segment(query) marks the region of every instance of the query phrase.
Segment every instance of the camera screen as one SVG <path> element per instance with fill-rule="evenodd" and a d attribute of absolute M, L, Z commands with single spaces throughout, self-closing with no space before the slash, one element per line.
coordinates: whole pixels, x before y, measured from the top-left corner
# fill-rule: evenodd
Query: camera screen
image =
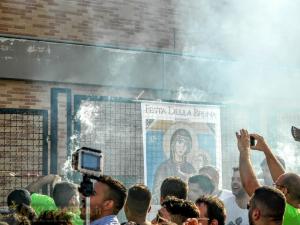
<path fill-rule="evenodd" d="M 96 155 L 84 152 L 82 152 L 81 168 L 82 167 L 84 169 L 99 171 L 100 171 L 100 157 Z"/>

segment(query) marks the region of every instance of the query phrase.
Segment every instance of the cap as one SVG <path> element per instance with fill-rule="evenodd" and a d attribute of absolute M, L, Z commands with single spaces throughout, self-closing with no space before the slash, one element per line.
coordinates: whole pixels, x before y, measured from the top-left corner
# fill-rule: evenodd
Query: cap
<path fill-rule="evenodd" d="M 30 206 L 31 202 L 31 199 L 30 194 L 28 190 L 24 189 L 20 188 L 22 189 L 16 189 L 10 192 L 7 198 L 7 205 L 10 206 L 15 205 L 19 205 L 24 204 Z"/>

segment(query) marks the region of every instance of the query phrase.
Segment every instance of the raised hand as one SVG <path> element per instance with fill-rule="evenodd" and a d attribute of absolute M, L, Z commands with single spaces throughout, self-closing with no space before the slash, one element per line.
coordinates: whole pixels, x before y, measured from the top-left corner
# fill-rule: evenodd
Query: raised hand
<path fill-rule="evenodd" d="M 250 148 L 256 150 L 264 152 L 268 150 L 269 150 L 269 148 L 263 137 L 257 134 L 250 134 L 250 136 L 254 137 L 256 141 L 256 144 L 254 146 L 250 146 Z"/>
<path fill-rule="evenodd" d="M 250 135 L 249 135 L 247 130 L 245 129 L 241 129 L 239 133 L 237 132 L 236 131 L 237 142 L 238 148 L 241 153 L 244 152 L 246 152 L 250 150 Z"/>
<path fill-rule="evenodd" d="M 239 161 L 239 167 L 241 180 L 244 188 L 249 196 L 251 196 L 258 187 L 260 186 L 255 175 L 251 161 L 250 156 L 250 136 L 247 130 L 246 129 L 242 129 L 239 133 L 237 131 L 236 133 L 238 148 L 240 152 Z"/>

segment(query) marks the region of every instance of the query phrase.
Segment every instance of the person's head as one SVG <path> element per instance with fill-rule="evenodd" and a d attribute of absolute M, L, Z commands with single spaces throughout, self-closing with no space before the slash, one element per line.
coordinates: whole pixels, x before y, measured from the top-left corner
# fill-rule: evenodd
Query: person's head
<path fill-rule="evenodd" d="M 21 216 L 23 216 L 27 218 L 28 218 L 29 221 L 33 221 L 37 218 L 37 214 L 35 212 L 33 208 L 25 204 L 21 204 L 19 205 L 18 205 L 16 209 L 16 213 Z"/>
<path fill-rule="evenodd" d="M 247 194 L 245 190 L 242 185 L 240 175 L 239 169 L 238 167 L 234 167 L 233 169 L 233 173 L 231 183 L 232 194 L 235 195 L 236 198 L 241 198 L 245 196 L 247 196 Z"/>
<path fill-rule="evenodd" d="M 94 194 L 90 198 L 90 220 L 93 221 L 102 217 L 110 215 L 117 215 L 122 208 L 125 202 L 126 196 L 126 189 L 124 185 L 119 181 L 109 176 L 103 175 L 99 177 L 98 176 L 97 181 L 94 185 Z M 83 199 L 83 205 L 81 208 L 81 218 L 85 220 L 85 210 L 86 212 L 85 203 L 85 199 Z"/>
<path fill-rule="evenodd" d="M 185 129 L 177 129 L 173 134 L 171 138 L 170 147 L 170 158 L 173 160 L 177 159 L 174 157 L 176 156 L 179 158 L 185 159 L 186 154 L 190 152 L 192 148 L 192 139 L 190 133 Z"/>
<path fill-rule="evenodd" d="M 249 224 L 252 225 L 267 224 L 271 222 L 274 224 L 282 224 L 283 217 L 285 209 L 285 198 L 282 192 L 274 188 L 266 186 L 263 186 L 256 189 L 250 200 L 248 204 L 248 210 Z"/>
<path fill-rule="evenodd" d="M 214 190 L 214 185 L 212 180 L 209 176 L 205 175 L 197 175 L 190 177 L 188 181 L 188 199 L 194 202 L 202 195 L 212 194 Z"/>
<path fill-rule="evenodd" d="M 202 196 L 196 200 L 196 205 L 198 208 L 200 212 L 200 217 L 199 221 L 204 225 L 223 225 L 225 224 L 226 214 L 224 203 L 218 198 L 216 196 L 206 195 L 207 196 Z"/>
<path fill-rule="evenodd" d="M 8 196 L 7 197 L 7 203 L 8 207 L 15 210 L 18 205 L 20 205 L 24 204 L 25 205 L 30 206 L 31 202 L 31 199 L 29 191 L 25 189 L 19 188 L 21 189 L 16 189 L 10 192 Z"/>
<path fill-rule="evenodd" d="M 72 225 L 72 215 L 64 211 L 56 210 L 51 210 L 49 211 L 43 211 L 39 216 L 36 221 L 33 222 L 32 225 L 42 225 L 46 224 L 57 225 Z"/>
<path fill-rule="evenodd" d="M 199 169 L 199 175 L 205 175 L 209 176 L 213 180 L 214 184 L 216 190 L 218 190 L 219 182 L 219 172 L 216 167 L 215 167 L 211 165 L 206 165 L 208 166 L 205 166 Z"/>
<path fill-rule="evenodd" d="M 277 181 L 274 184 L 277 189 L 278 189 L 285 195 L 287 202 L 291 204 L 292 203 L 300 204 L 300 191 L 299 193 L 300 187 L 300 176 L 294 173 L 285 173 L 278 177 Z"/>
<path fill-rule="evenodd" d="M 195 204 L 193 202 L 181 199 L 179 199 L 175 197 L 168 197 L 162 204 L 162 210 L 164 214 L 164 218 L 172 222 L 180 225 L 184 222 L 189 218 L 198 218 L 200 215 L 199 211 Z"/>
<path fill-rule="evenodd" d="M 260 166 L 261 168 L 264 181 L 264 184 L 270 186 L 272 186 L 273 182 L 273 181 L 268 165 L 266 161 L 266 159 L 265 159 L 261 162 Z M 278 160 L 284 169 L 286 168 L 284 159 L 281 157 L 277 155 L 276 156 L 277 160 Z"/>
<path fill-rule="evenodd" d="M 167 196 L 175 196 L 176 198 L 183 199 L 185 200 L 187 197 L 187 186 L 186 182 L 185 182 L 178 177 L 167 177 L 162 183 L 160 190 L 161 196 L 160 201 L 163 202 Z"/>
<path fill-rule="evenodd" d="M 124 207 L 125 214 L 128 220 L 135 222 L 137 222 L 133 219 L 138 218 L 146 218 L 146 216 L 150 209 L 151 197 L 151 193 L 147 187 L 148 186 L 146 186 L 142 184 L 137 184 L 129 188 L 127 198 Z"/>
<path fill-rule="evenodd" d="M 79 207 L 79 195 L 78 188 L 75 184 L 68 182 L 60 182 L 55 185 L 53 191 L 53 198 L 57 207 L 60 208 L 69 208 L 73 207 L 78 209 Z"/>

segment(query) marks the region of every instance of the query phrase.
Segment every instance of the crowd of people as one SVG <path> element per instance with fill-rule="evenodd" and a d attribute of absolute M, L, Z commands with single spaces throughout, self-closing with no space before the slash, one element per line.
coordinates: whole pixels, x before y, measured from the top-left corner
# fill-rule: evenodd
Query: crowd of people
<path fill-rule="evenodd" d="M 82 225 L 88 216 L 92 225 L 120 225 L 117 215 L 123 208 L 128 221 L 121 224 L 156 225 L 171 225 L 175 224 L 182 225 L 291 225 L 300 225 L 300 177 L 297 173 L 285 172 L 284 160 L 274 155 L 264 138 L 257 134 L 249 134 L 247 130 L 243 129 L 236 133 L 237 145 L 239 152 L 239 165 L 232 169 L 231 191 L 219 189 L 219 172 L 214 166 L 204 166 L 194 175 L 185 180 L 180 177 L 170 176 L 162 181 L 159 188 L 160 194 L 159 200 L 160 208 L 154 217 L 150 220 L 148 215 L 151 209 L 152 193 L 145 184 L 135 184 L 127 190 L 123 184 L 118 180 L 106 175 L 99 176 L 94 182 L 94 192 L 90 198 L 90 213 L 86 215 L 86 198 L 80 194 L 76 185 L 69 182 L 61 181 L 58 175 L 49 175 L 41 178 L 24 188 L 16 189 L 9 193 L 7 197 L 7 204 L 10 210 L 0 213 L 0 224 L 39 224 Z M 266 156 L 261 165 L 264 181 L 260 182 L 255 173 L 251 159 L 251 149 L 260 151 Z M 49 183 L 53 184 L 52 197 L 38 193 L 39 189 L 44 185 Z M 255 145 L 250 145 L 250 136 L 256 140 Z"/>

